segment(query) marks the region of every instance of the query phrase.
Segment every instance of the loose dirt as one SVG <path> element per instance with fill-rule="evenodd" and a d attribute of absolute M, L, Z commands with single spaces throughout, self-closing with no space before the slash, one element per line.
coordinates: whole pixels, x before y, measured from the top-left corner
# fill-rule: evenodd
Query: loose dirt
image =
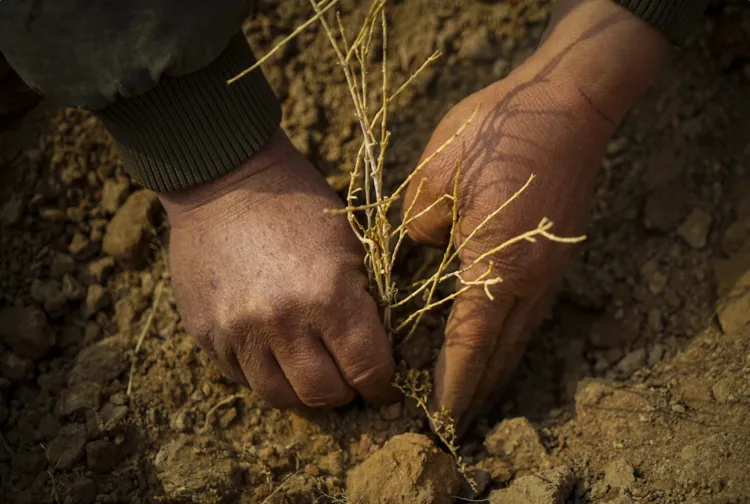
<path fill-rule="evenodd" d="M 86 112 L 41 105 L 0 138 L 0 503 L 231 502 L 268 503 L 345 502 L 344 492 L 365 502 L 451 502 L 455 496 L 495 503 L 750 503 L 750 172 L 750 99 L 750 12 L 744 2 L 722 2 L 712 8 L 693 38 L 675 52 L 660 79 L 617 131 L 602 162 L 587 240 L 570 269 L 552 315 L 539 331 L 509 389 L 471 431 L 460 448 L 477 486 L 454 485 L 455 470 L 430 438 L 429 426 L 411 400 L 378 410 L 357 403 L 336 412 L 281 412 L 264 406 L 252 392 L 227 382 L 185 333 L 175 307 L 166 261 L 167 227 L 154 196 L 129 182 L 105 129 Z M 445 54 L 398 102 L 391 116 L 392 148 L 388 161 L 390 184 L 399 180 L 415 163 L 439 118 L 458 100 L 507 74 L 532 52 L 549 16 L 549 2 L 443 2 L 417 0 L 395 4 L 390 11 L 393 82 L 402 81 L 437 47 Z M 328 44 L 317 28 L 311 28 L 264 67 L 284 106 L 283 126 L 296 144 L 340 188 L 359 146 L 347 91 Z M 266 1 L 245 29 L 258 54 L 264 53 L 309 15 L 305 2 Z M 445 312 L 432 315 L 402 355 L 411 366 L 429 368 L 440 344 Z M 431 252 L 411 245 L 398 273 L 405 279 L 435 260 Z M 365 8 L 350 0 L 342 2 L 345 20 L 362 20 Z"/>

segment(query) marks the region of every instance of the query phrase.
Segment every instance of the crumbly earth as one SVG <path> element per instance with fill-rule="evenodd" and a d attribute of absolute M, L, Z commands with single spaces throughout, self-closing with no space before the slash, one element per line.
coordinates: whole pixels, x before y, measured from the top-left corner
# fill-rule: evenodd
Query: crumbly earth
<path fill-rule="evenodd" d="M 675 52 L 660 79 L 616 133 L 602 162 L 587 240 L 569 271 L 551 317 L 540 330 L 510 386 L 464 440 L 460 452 L 476 483 L 474 491 L 464 483 L 457 496 L 494 502 L 571 503 L 750 503 L 750 172 L 750 99 L 750 13 L 745 2 L 718 2 L 692 39 Z M 379 410 L 358 403 L 336 412 L 280 412 L 264 406 L 252 392 L 227 382 L 185 333 L 174 304 L 166 262 L 167 226 L 153 197 L 127 180 L 105 128 L 87 113 L 43 104 L 25 117 L 22 124 L 0 134 L 0 503 L 230 502 L 265 503 L 345 502 L 347 474 L 398 434 L 430 432 L 417 406 L 409 401 Z M 530 54 L 549 16 L 550 2 L 413 0 L 390 7 L 392 82 L 401 82 L 437 47 L 445 55 L 399 99 L 391 115 L 392 145 L 388 160 L 389 184 L 399 180 L 413 167 L 439 118 L 458 100 L 503 76 Z M 313 26 L 264 67 L 284 105 L 284 127 L 298 147 L 340 188 L 358 147 L 355 123 L 342 77 L 320 29 Z M 308 17 L 307 2 L 266 1 L 245 29 L 259 55 Z M 439 347 L 445 312 L 430 317 L 401 357 L 413 367 L 429 367 Z M 403 442 L 396 437 L 387 449 L 406 454 L 403 465 L 426 481 L 440 480 L 424 453 L 435 453 L 428 443 L 412 456 Z M 381 474 L 391 469 L 378 454 L 371 482 L 359 471 L 359 487 L 376 488 L 378 480 L 418 486 L 420 479 Z M 410 245 L 398 273 L 407 279 L 434 260 L 432 252 Z M 345 24 L 361 20 L 366 11 L 357 1 L 342 1 Z M 425 495 L 406 486 L 392 495 Z M 452 495 L 435 495 L 435 502 L 451 501 Z"/>

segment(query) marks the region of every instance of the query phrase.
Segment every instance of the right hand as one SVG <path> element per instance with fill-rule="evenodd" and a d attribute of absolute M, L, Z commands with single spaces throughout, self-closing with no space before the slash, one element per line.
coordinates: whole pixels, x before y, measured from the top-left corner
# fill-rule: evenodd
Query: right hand
<path fill-rule="evenodd" d="M 324 209 L 344 207 L 340 199 L 333 193 L 317 170 L 293 147 L 282 131 L 241 167 L 219 179 L 185 192 L 159 194 L 171 221 L 171 265 L 175 296 L 185 327 L 224 372 L 236 381 L 249 384 L 263 400 L 279 408 L 306 406 L 316 408 L 338 407 L 351 401 L 358 392 L 369 402 L 385 402 L 395 398 L 391 383 L 395 366 L 388 340 L 380 321 L 376 304 L 367 291 L 368 283 L 363 266 L 363 249 L 350 228 L 345 215 L 324 215 Z"/>

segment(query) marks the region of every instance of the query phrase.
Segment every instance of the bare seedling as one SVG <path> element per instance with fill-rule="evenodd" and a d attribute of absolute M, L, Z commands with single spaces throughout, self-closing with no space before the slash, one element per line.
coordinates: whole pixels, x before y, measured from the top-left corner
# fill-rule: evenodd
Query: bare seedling
<path fill-rule="evenodd" d="M 394 204 L 424 167 L 460 136 L 476 117 L 478 107 L 447 141 L 421 162 L 395 190 L 388 192 L 384 184 L 385 159 L 391 136 L 388 126 L 389 112 L 396 98 L 431 64 L 442 55 L 437 50 L 404 82 L 392 91 L 388 70 L 388 26 L 386 14 L 387 0 L 373 0 L 361 26 L 350 37 L 339 12 L 335 12 L 335 25 L 331 25 L 325 14 L 338 0 L 319 1 L 309 0 L 315 12 L 314 17 L 302 25 L 253 66 L 230 80 L 228 85 L 255 69 L 271 55 L 316 19 L 320 22 L 344 74 L 362 138 L 362 142 L 350 176 L 345 209 L 327 211 L 331 214 L 344 213 L 357 237 L 363 245 L 372 294 L 379 301 L 383 323 L 392 342 L 402 346 L 414 333 L 425 313 L 453 300 L 470 289 L 480 288 L 493 300 L 492 287 L 503 281 L 493 270 L 492 258 L 499 252 L 522 241 L 535 243 L 538 238 L 564 243 L 578 243 L 585 237 L 562 238 L 551 232 L 553 222 L 543 218 L 537 227 L 499 244 L 479 257 L 469 265 L 450 272 L 448 267 L 456 263 L 460 253 L 467 244 L 510 204 L 521 196 L 533 181 L 533 176 L 509 199 L 485 218 L 457 248 L 453 241 L 458 217 L 461 163 L 456 168 L 452 194 L 445 195 L 414 215 L 414 203 L 420 198 L 425 178 L 421 178 L 413 203 L 405 210 L 401 225 L 393 227 L 389 218 Z M 444 202 L 450 202 L 452 209 L 452 223 L 448 245 L 436 270 L 432 275 L 412 286 L 414 290 L 400 298 L 393 272 L 397 256 L 407 232 L 407 226 Z M 415 399 L 428 417 L 436 433 L 454 456 L 463 475 L 472 482 L 457 452 L 455 425 L 449 411 L 430 412 L 427 402 L 432 390 L 429 373 L 411 370 L 398 376 L 395 385 L 407 395 Z M 448 280 L 457 280 L 458 287 L 454 293 L 438 299 L 438 286 Z M 370 88 L 378 65 L 381 77 L 376 80 L 380 103 L 372 103 Z M 470 281 L 464 280 L 464 274 L 475 267 L 484 267 L 483 272 Z M 408 312 L 394 321 L 393 311 L 403 307 Z M 378 31 L 381 44 L 375 44 Z M 370 63 L 375 59 L 381 62 L 376 66 Z M 422 306 L 411 310 L 418 301 Z M 377 58 L 372 57 L 375 51 L 380 51 Z"/>

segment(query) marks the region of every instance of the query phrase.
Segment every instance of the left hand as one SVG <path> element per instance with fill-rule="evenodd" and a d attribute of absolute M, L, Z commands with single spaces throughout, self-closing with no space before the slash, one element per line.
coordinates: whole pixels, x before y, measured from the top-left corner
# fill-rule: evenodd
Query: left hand
<path fill-rule="evenodd" d="M 507 240 L 536 228 L 544 216 L 555 222 L 550 232 L 562 237 L 579 236 L 585 231 L 588 207 L 597 168 L 609 138 L 631 104 L 643 90 L 668 51 L 666 38 L 609 0 L 562 0 L 559 4 L 569 12 L 557 12 L 548 39 L 532 58 L 506 78 L 468 97 L 452 109 L 437 127 L 423 155 L 424 159 L 447 141 L 480 106 L 478 113 L 465 131 L 418 174 L 408 188 L 403 208 L 411 207 L 421 178 L 426 180 L 410 215 L 416 215 L 442 195 L 452 193 L 458 162 L 462 167 L 458 190 L 458 218 L 453 243 L 458 248 L 482 221 L 521 188 L 533 173 L 536 177 L 525 192 L 481 229 L 458 253 L 462 269 Z M 522 356 L 531 333 L 548 308 L 575 247 L 537 236 L 537 243 L 522 241 L 491 255 L 461 275 L 464 282 L 475 280 L 492 262 L 492 277 L 499 276 L 503 282 L 490 288 L 495 300 L 490 300 L 482 288 L 472 288 L 456 299 L 446 327 L 444 344 L 436 364 L 434 405 L 448 409 L 464 431 L 495 388 L 506 383 Z M 450 234 L 452 218 L 449 201 L 425 214 L 409 226 L 410 236 L 423 243 L 445 247 Z M 602 52 L 613 41 L 616 54 L 629 36 L 641 43 L 616 59 L 625 69 L 600 71 Z M 629 85 L 625 80 L 639 77 L 637 66 L 642 65 L 641 80 Z M 653 43 L 649 57 L 642 56 L 643 46 Z"/>

